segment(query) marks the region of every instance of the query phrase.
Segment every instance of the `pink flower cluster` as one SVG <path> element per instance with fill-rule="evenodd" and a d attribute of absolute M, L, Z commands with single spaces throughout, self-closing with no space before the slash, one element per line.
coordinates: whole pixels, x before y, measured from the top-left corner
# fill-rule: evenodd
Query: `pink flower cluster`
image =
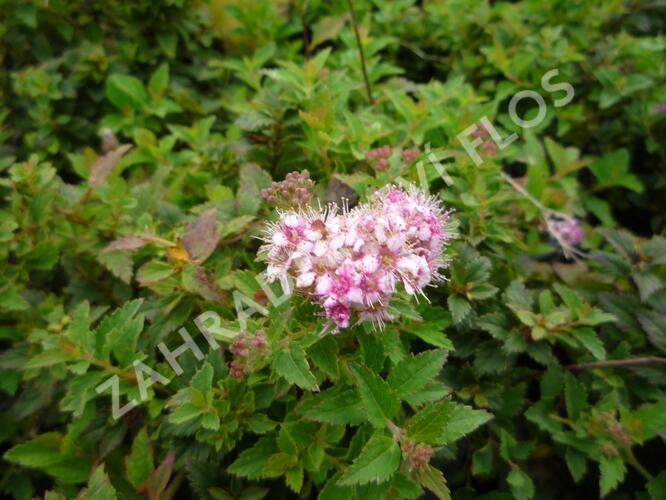
<path fill-rule="evenodd" d="M 229 366 L 230 374 L 237 378 L 241 378 L 252 371 L 252 365 L 256 358 L 263 358 L 267 355 L 268 349 L 267 340 L 262 330 L 257 330 L 252 337 L 248 332 L 241 332 L 234 338 L 229 347 L 230 351 L 234 357 Z"/>
<path fill-rule="evenodd" d="M 431 458 L 434 452 L 433 448 L 429 445 L 425 443 L 416 443 L 411 440 L 407 440 L 401 444 L 401 448 L 403 459 L 408 465 L 409 471 L 425 469 L 428 465 Z"/>
<path fill-rule="evenodd" d="M 375 168 L 379 171 L 386 170 L 390 165 L 389 159 L 393 152 L 391 146 L 387 145 L 368 150 L 365 154 L 366 159 L 374 163 Z"/>
<path fill-rule="evenodd" d="M 380 325 L 393 318 L 388 304 L 400 286 L 410 295 L 422 294 L 425 286 L 442 278 L 440 272 L 446 265 L 442 249 L 453 236 L 449 222 L 450 212 L 442 209 L 436 198 L 427 196 L 415 188 L 405 190 L 395 185 L 372 193 L 369 200 L 350 211 L 339 212 L 334 204 L 326 210 L 293 211 L 281 213 L 278 221 L 269 226 L 260 252 L 267 257 L 267 281 L 284 280 L 289 276 L 296 278 L 296 286 L 314 303 L 322 307 L 324 316 L 328 319 L 326 327 L 334 326 L 334 333 L 349 326 L 355 316 L 359 321 L 368 320 Z"/>
<path fill-rule="evenodd" d="M 311 179 L 308 170 L 304 170 L 300 172 L 295 171 L 288 173 L 283 181 L 279 182 L 272 182 L 271 187 L 261 190 L 262 199 L 271 205 L 279 207 L 292 207 L 308 205 L 313 197 L 313 191 L 315 183 Z"/>

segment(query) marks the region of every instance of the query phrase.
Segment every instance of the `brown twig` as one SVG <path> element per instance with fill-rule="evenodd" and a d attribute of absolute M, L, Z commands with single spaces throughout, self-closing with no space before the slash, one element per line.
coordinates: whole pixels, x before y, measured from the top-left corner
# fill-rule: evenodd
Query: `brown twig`
<path fill-rule="evenodd" d="M 656 364 L 666 364 L 666 358 L 664 358 L 653 356 L 642 357 L 625 359 L 601 361 L 568 365 L 566 368 L 570 370 L 578 370 L 594 368 L 617 367 L 625 367 Z"/>
<path fill-rule="evenodd" d="M 374 105 L 375 102 L 373 97 L 370 83 L 367 72 L 365 59 L 360 36 L 358 28 L 358 22 L 355 13 L 353 5 L 352 0 L 347 0 L 351 16 L 352 23 L 354 30 L 360 57 L 361 64 L 364 81 L 370 104 Z"/>
<path fill-rule="evenodd" d="M 302 33 L 304 49 L 304 54 L 306 59 L 309 59 L 310 55 L 310 42 L 308 34 L 308 27 L 306 21 L 306 16 L 309 0 L 305 0 L 301 5 L 301 20 L 302 28 L 303 32 Z"/>

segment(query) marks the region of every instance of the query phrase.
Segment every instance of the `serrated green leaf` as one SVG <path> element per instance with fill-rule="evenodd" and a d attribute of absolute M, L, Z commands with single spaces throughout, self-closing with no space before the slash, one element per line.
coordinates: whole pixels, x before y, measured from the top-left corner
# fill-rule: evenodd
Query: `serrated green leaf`
<path fill-rule="evenodd" d="M 361 399 L 369 421 L 376 427 L 386 427 L 386 422 L 396 416 L 400 407 L 400 403 L 397 397 L 393 392 L 387 382 L 366 367 L 359 365 L 351 365 L 351 369 L 355 377 Z"/>
<path fill-rule="evenodd" d="M 468 406 L 457 404 L 450 401 L 443 401 L 426 406 L 409 420 L 406 430 L 409 437 L 415 441 L 438 445 L 448 444 L 471 432 L 492 418 L 491 414 L 483 410 L 476 410 Z"/>
<path fill-rule="evenodd" d="M 534 485 L 531 478 L 526 473 L 519 469 L 512 469 L 507 478 L 507 483 L 510 485 L 512 493 L 517 500 L 527 500 L 533 498 L 534 494 Z"/>
<path fill-rule="evenodd" d="M 565 375 L 565 400 L 568 417 L 574 420 L 578 419 L 580 415 L 587 407 L 587 394 L 585 389 L 582 384 L 580 384 L 574 375 L 568 372 Z"/>
<path fill-rule="evenodd" d="M 626 471 L 625 465 L 621 457 L 617 456 L 610 458 L 605 456 L 601 456 L 599 467 L 600 471 L 600 495 L 603 497 L 616 488 L 624 479 Z"/>
<path fill-rule="evenodd" d="M 440 500 L 451 500 L 451 495 L 445 478 L 442 472 L 429 464 L 424 470 L 420 470 L 416 472 L 416 476 L 419 482 L 422 486 L 430 491 Z"/>
<path fill-rule="evenodd" d="M 587 460 L 584 454 L 575 448 L 571 447 L 567 447 L 565 457 L 567 466 L 575 482 L 579 482 L 584 475 L 587 469 Z"/>
<path fill-rule="evenodd" d="M 593 329 L 588 327 L 582 327 L 576 329 L 571 332 L 574 337 L 598 360 L 604 360 L 606 357 L 606 351 L 602 341 L 601 340 Z"/>
<path fill-rule="evenodd" d="M 310 369 L 303 348 L 293 342 L 285 349 L 278 350 L 275 354 L 273 364 L 273 368 L 276 373 L 284 378 L 289 382 L 295 384 L 303 389 L 314 390 L 318 390 L 316 380 Z"/>
<path fill-rule="evenodd" d="M 564 385 L 564 376 L 561 367 L 558 365 L 551 365 L 542 377 L 540 384 L 541 400 L 553 400 L 559 396 Z"/>
<path fill-rule="evenodd" d="M 99 371 L 93 371 L 78 375 L 67 383 L 67 391 L 60 403 L 60 409 L 64 411 L 71 411 L 76 418 L 83 414 L 86 404 L 97 396 L 96 388 L 106 377 L 106 373 Z"/>
<path fill-rule="evenodd" d="M 214 372 L 212 365 L 206 360 L 192 378 L 190 382 L 190 386 L 205 395 L 212 389 L 212 384 L 213 380 Z"/>
<path fill-rule="evenodd" d="M 86 489 L 81 492 L 76 498 L 80 500 L 116 500 L 117 498 L 116 490 L 112 485 L 108 476 L 104 470 L 104 466 L 100 465 L 95 470 L 91 476 Z"/>
<path fill-rule="evenodd" d="M 417 393 L 438 375 L 444 363 L 446 356 L 445 351 L 427 351 L 414 356 L 409 356 L 395 366 L 391 371 L 387 380 L 388 383 L 399 398 L 405 399 Z"/>
<path fill-rule="evenodd" d="M 661 500 L 666 498 L 666 471 L 662 471 L 648 484 L 647 489 L 650 496 L 651 500 Z"/>
<path fill-rule="evenodd" d="M 459 324 L 465 320 L 471 312 L 472 308 L 469 302 L 464 298 L 458 295 L 450 295 L 447 300 L 448 307 L 452 315 L 453 321 L 455 324 Z"/>
<path fill-rule="evenodd" d="M 416 336 L 428 344 L 433 346 L 451 351 L 455 348 L 450 339 L 444 334 L 443 329 L 450 324 L 450 320 L 447 322 L 435 322 L 429 321 L 413 325 L 409 328 L 408 333 Z"/>
<path fill-rule="evenodd" d="M 360 485 L 372 482 L 377 483 L 381 483 L 389 479 L 398 468 L 400 464 L 401 454 L 399 446 L 394 442 L 392 438 L 379 434 L 374 434 L 366 444 L 360 454 L 349 468 L 345 470 L 338 484 L 343 486 Z"/>
<path fill-rule="evenodd" d="M 308 349 L 308 354 L 318 368 L 319 368 L 328 376 L 333 380 L 336 380 L 338 376 L 338 347 L 336 342 L 331 336 L 325 336 Z"/>
<path fill-rule="evenodd" d="M 153 450 L 146 428 L 142 428 L 136 435 L 132 444 L 130 455 L 126 457 L 125 462 L 126 476 L 128 481 L 136 488 L 149 476 L 154 469 Z"/>
<path fill-rule="evenodd" d="M 30 369 L 44 368 L 59 364 L 64 363 L 73 359 L 70 354 L 59 349 L 53 349 L 44 351 L 34 356 L 26 363 L 25 368 Z"/>
<path fill-rule="evenodd" d="M 363 410 L 360 398 L 356 391 L 352 390 L 347 390 L 340 392 L 334 388 L 323 392 L 315 396 L 316 403 L 304 413 L 307 417 L 320 422 L 324 422 L 339 425 L 343 425 L 347 424 L 358 425 L 366 419 Z"/>
<path fill-rule="evenodd" d="M 243 451 L 235 461 L 227 468 L 227 472 L 242 477 L 250 479 L 260 479 L 263 475 L 263 470 L 270 457 L 274 455 L 278 450 L 274 436 L 265 436 L 258 440 L 253 447 Z"/>

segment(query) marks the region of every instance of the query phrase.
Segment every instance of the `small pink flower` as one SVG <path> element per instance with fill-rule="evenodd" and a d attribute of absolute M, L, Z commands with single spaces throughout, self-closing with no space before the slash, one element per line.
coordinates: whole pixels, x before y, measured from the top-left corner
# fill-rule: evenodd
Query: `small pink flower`
<path fill-rule="evenodd" d="M 401 155 L 404 162 L 410 164 L 419 157 L 419 152 L 417 149 L 413 148 L 409 148 L 403 150 Z"/>
<path fill-rule="evenodd" d="M 554 234 L 555 238 L 570 246 L 576 246 L 583 242 L 584 234 L 581 226 L 577 219 L 569 217 L 558 219 L 552 219 L 549 223 L 551 230 Z"/>

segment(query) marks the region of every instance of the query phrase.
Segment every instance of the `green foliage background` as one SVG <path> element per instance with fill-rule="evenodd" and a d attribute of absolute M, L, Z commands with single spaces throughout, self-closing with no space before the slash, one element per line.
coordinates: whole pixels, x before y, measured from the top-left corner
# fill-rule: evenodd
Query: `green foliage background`
<path fill-rule="evenodd" d="M 495 2 L 471 0 L 357 0 L 354 5 L 375 103 L 367 96 L 347 1 L 103 0 L 91 2 L 0 0 L 0 193 L 0 342 L 1 426 L 0 492 L 15 498 L 417 498 L 425 494 L 446 498 L 666 498 L 666 371 L 663 360 L 666 350 L 666 57 L 664 2 L 608 0 Z M 276 308 L 266 301 L 254 276 L 264 268 L 255 257 L 262 225 L 277 215 L 261 202 L 260 190 L 292 170 L 309 169 L 321 197 L 333 177 L 348 183 L 360 196 L 399 177 L 419 182 L 417 169 L 394 156 L 387 172 L 376 172 L 363 155 L 369 148 L 384 145 L 459 152 L 445 167 L 453 182 L 449 187 L 424 158 L 430 190 L 456 211 L 460 237 L 452 246 L 449 280 L 429 292 L 430 303 L 402 303 L 400 318 L 380 333 L 359 325 L 335 336 L 318 336 L 323 320 L 297 294 Z M 269 352 L 250 358 L 252 373 L 239 380 L 229 375 L 229 351 L 210 349 L 191 321 L 205 311 L 216 311 L 226 330 L 239 331 L 233 291 L 238 290 L 270 310 L 248 319 L 248 330 L 264 329 Z M 544 233 L 540 209 L 505 182 L 501 172 L 510 172 L 543 206 L 579 217 L 585 228 L 584 259 L 568 262 Z M 517 131 L 519 140 L 474 166 L 455 136 L 486 115 L 504 136 Z M 111 397 L 94 389 L 111 375 L 119 376 L 121 403 L 140 397 L 132 363 L 139 359 L 172 381 L 151 386 L 147 400 L 118 420 L 111 418 Z M 507 115 L 510 97 L 524 88 L 541 92 L 549 107 L 545 120 L 534 129 L 519 130 Z M 190 352 L 178 358 L 186 373 L 176 377 L 156 347 L 162 341 L 174 350 L 183 341 L 174 333 L 185 325 L 206 355 L 200 362 Z M 576 90 L 573 102 L 560 109 L 540 86 L 542 74 L 554 68 Z M 412 468 L 405 443 L 421 443 L 435 450 L 428 467 Z M 645 363 L 610 366 L 605 361 L 647 358 Z"/>

